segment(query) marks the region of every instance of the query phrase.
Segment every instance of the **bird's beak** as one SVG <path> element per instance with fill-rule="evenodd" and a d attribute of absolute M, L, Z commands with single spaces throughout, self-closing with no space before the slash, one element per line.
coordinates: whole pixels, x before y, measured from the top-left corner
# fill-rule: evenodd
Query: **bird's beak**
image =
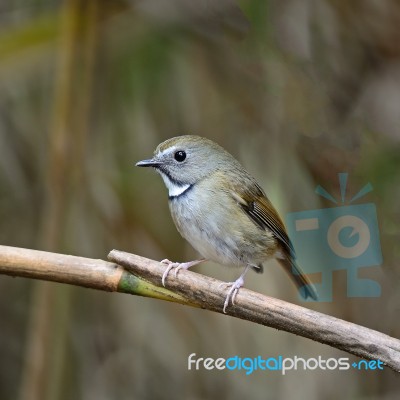
<path fill-rule="evenodd" d="M 148 160 L 143 160 L 136 163 L 135 165 L 141 167 L 157 167 L 161 165 L 160 161 L 156 159 L 146 159 Z"/>

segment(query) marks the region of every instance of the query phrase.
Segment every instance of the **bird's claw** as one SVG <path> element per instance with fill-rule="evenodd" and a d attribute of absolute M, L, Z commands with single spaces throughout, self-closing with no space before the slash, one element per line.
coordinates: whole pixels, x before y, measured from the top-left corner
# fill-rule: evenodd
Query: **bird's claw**
<path fill-rule="evenodd" d="M 198 260 L 182 263 L 177 262 L 173 262 L 167 259 L 164 259 L 160 262 L 167 265 L 167 267 L 163 274 L 162 279 L 162 284 L 165 288 L 165 282 L 171 270 L 171 269 L 175 268 L 174 274 L 175 278 L 177 277 L 179 270 L 183 269 L 187 269 L 199 263 L 205 261 L 203 260 Z"/>
<path fill-rule="evenodd" d="M 162 284 L 165 288 L 165 281 L 171 269 L 176 268 L 179 266 L 179 263 L 175 262 L 171 262 L 171 261 L 167 259 L 163 259 L 161 262 L 162 264 L 166 264 L 167 266 L 167 267 L 163 274 L 162 279 Z M 176 274 L 175 275 L 176 277 Z"/>
<path fill-rule="evenodd" d="M 244 281 L 241 275 L 236 281 L 232 282 L 224 282 L 219 285 L 219 288 L 224 287 L 230 287 L 230 288 L 224 302 L 223 313 L 226 313 L 226 309 L 229 304 L 230 300 L 232 305 L 235 305 L 235 300 L 240 288 L 244 285 Z"/>

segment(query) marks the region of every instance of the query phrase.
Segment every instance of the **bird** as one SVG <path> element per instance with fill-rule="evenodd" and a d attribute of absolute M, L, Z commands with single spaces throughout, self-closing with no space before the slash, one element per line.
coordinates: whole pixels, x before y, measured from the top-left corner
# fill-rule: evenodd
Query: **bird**
<path fill-rule="evenodd" d="M 261 186 L 231 154 L 215 142 L 207 138 L 194 135 L 183 135 L 170 138 L 158 145 L 152 158 L 136 162 L 137 167 L 151 167 L 160 174 L 168 191 L 168 202 L 172 218 L 178 231 L 202 257 L 196 260 L 180 263 L 165 259 L 160 262 L 167 266 L 162 278 L 164 288 L 170 272 L 174 269 L 176 278 L 180 269 L 187 269 L 208 260 L 221 265 L 243 267 L 243 272 L 235 281 L 220 284 L 228 289 L 223 306 L 225 314 L 230 302 L 234 306 L 238 291 L 244 284 L 244 277 L 250 269 L 259 273 L 263 273 L 263 263 L 275 258 L 293 280 L 304 298 L 319 299 L 314 286 L 296 262 L 294 249 L 282 220 Z"/>

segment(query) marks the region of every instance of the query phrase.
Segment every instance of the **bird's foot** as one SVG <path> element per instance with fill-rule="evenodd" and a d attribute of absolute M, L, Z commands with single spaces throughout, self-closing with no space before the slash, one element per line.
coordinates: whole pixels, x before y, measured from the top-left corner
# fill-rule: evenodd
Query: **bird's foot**
<path fill-rule="evenodd" d="M 229 290 L 224 302 L 223 312 L 226 313 L 226 309 L 230 301 L 234 306 L 237 294 L 239 290 L 244 284 L 244 279 L 242 275 L 236 280 L 237 281 L 231 282 L 222 283 L 218 286 L 221 288 L 222 287 L 229 287 Z"/>
<path fill-rule="evenodd" d="M 224 302 L 223 313 L 226 313 L 226 309 L 229 304 L 230 300 L 233 306 L 235 304 L 235 300 L 239 290 L 244 284 L 244 277 L 248 271 L 253 265 L 251 264 L 248 265 L 247 265 L 242 273 L 237 280 L 233 282 L 222 283 L 218 286 L 221 287 L 230 287 L 230 288 Z"/>
<path fill-rule="evenodd" d="M 167 277 L 172 269 L 175 268 L 174 275 L 176 278 L 180 269 L 184 269 L 186 270 L 193 266 L 205 261 L 204 259 L 191 261 L 189 262 L 181 263 L 177 262 L 173 262 L 167 259 L 165 259 L 160 262 L 165 265 L 166 263 L 167 267 L 163 274 L 162 279 L 162 284 L 165 288 L 165 282 Z"/>

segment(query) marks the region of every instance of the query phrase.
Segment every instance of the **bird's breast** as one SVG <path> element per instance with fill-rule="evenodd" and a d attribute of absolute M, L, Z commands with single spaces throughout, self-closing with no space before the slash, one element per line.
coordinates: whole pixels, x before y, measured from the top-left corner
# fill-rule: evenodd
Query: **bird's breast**
<path fill-rule="evenodd" d="M 185 194 L 176 198 L 172 198 L 169 203 L 172 217 L 177 228 L 181 235 L 206 259 L 227 265 L 243 265 L 250 263 L 257 265 L 269 258 L 270 253 L 274 252 L 275 241 L 269 233 L 260 229 L 248 218 L 229 194 L 223 191 L 218 191 L 212 188 L 204 188 L 195 186 Z"/>

